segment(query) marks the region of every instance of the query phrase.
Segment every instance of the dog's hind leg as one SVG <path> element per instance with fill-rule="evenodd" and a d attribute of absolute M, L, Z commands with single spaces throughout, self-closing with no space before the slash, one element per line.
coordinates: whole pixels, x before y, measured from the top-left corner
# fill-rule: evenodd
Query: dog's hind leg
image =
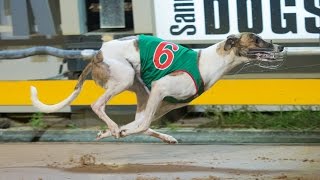
<path fill-rule="evenodd" d="M 187 105 L 187 103 L 179 104 L 174 104 L 166 102 L 162 102 L 162 103 L 159 109 L 155 115 L 154 119 L 152 121 L 156 120 L 160 118 L 164 115 L 171 111 L 172 110 L 182 107 Z M 144 132 L 144 134 L 158 138 L 164 142 L 170 144 L 175 144 L 179 142 L 173 137 L 167 134 L 161 133 L 154 130 L 150 128 Z"/>
<path fill-rule="evenodd" d="M 128 124 L 121 127 L 121 136 L 126 136 L 138 133 L 142 133 L 148 130 L 152 120 L 154 120 L 156 112 L 160 106 L 162 101 L 165 97 L 170 96 L 174 97 L 178 99 L 186 99 L 192 96 L 196 93 L 196 88 L 194 85 L 193 79 L 186 73 L 181 73 L 180 75 L 172 76 L 168 75 L 152 83 L 152 87 L 146 106 L 145 110 L 141 112 L 140 118 Z M 151 134 L 153 133 L 148 133 Z"/>
<path fill-rule="evenodd" d="M 178 142 L 175 138 L 167 134 L 161 133 L 154 130 L 150 128 L 148 129 L 144 132 L 144 134 L 157 138 L 166 143 L 171 144 L 177 144 Z"/>
<path fill-rule="evenodd" d="M 130 123 L 121 127 L 121 136 L 124 137 L 132 134 L 141 133 L 149 129 L 149 127 L 154 116 L 164 97 L 162 91 L 163 93 L 161 86 L 156 83 L 154 84 L 157 84 L 153 86 L 148 99 L 145 110 L 141 112 L 137 119 Z"/>
<path fill-rule="evenodd" d="M 98 139 L 104 138 L 112 135 L 119 139 L 119 128 L 117 124 L 109 118 L 105 112 L 105 107 L 107 102 L 114 96 L 129 88 L 133 83 L 134 75 L 134 71 L 132 67 L 128 64 L 116 60 L 108 59 L 105 65 L 109 66 L 108 67 L 108 74 L 106 74 L 109 78 L 104 77 L 100 77 L 97 75 L 94 76 L 95 72 L 94 73 L 95 69 L 93 67 L 93 79 L 106 89 L 107 89 L 103 95 L 99 97 L 97 101 L 91 105 L 92 109 L 98 116 L 101 119 L 108 125 L 109 130 L 103 133 L 99 132 L 97 136 L 97 140 Z M 106 81 L 101 81 L 102 79 L 106 79 Z"/>
<path fill-rule="evenodd" d="M 144 86 L 136 79 L 134 85 L 135 86 L 131 89 L 136 93 L 137 99 L 137 111 L 136 109 L 135 119 L 141 119 L 142 112 L 145 110 L 149 96 L 149 95 Z M 169 135 L 162 133 L 156 131 L 150 128 L 144 132 L 144 134 L 157 138 L 164 142 L 171 144 L 176 144 L 178 141 L 173 137 Z M 167 103 L 162 103 L 158 111 L 155 116 L 155 119 L 157 119 L 161 117 L 165 114 L 171 110 L 176 108 L 177 105 L 173 106 L 167 106 Z"/>
<path fill-rule="evenodd" d="M 145 110 L 149 95 L 145 88 L 137 78 L 136 77 L 133 86 L 128 90 L 135 92 L 137 99 L 137 108 L 135 116 L 135 119 L 140 119 L 143 111 Z M 148 130 L 143 133 L 145 134 L 157 138 L 164 142 L 171 144 L 173 144 L 177 143 L 177 140 L 171 136 L 163 133 L 160 133 L 149 128 Z M 176 109 L 174 108 L 170 108 L 169 110 L 167 104 L 163 105 L 165 106 L 164 108 L 160 108 L 159 113 L 156 114 L 156 119 L 160 118 L 163 115 L 172 109 Z M 98 135 L 97 139 L 100 139 L 112 136 L 111 132 L 108 129 L 107 131 L 101 132 Z M 174 106 L 169 106 L 172 107 Z"/>

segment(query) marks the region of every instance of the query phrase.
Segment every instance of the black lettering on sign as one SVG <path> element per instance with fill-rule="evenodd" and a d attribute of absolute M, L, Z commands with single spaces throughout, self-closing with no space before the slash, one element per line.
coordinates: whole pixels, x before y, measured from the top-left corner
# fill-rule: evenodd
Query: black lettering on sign
<path fill-rule="evenodd" d="M 263 28 L 262 19 L 262 9 L 261 0 L 241 0 L 237 0 L 238 14 L 238 22 L 239 32 L 253 32 L 258 34 L 262 32 Z M 252 28 L 249 27 L 248 18 L 248 11 L 251 11 L 252 17 Z M 249 1 L 251 1 L 252 8 L 251 6 L 250 8 L 252 9 L 248 9 L 248 4 Z"/>
<path fill-rule="evenodd" d="M 183 22 L 181 21 L 186 22 L 195 22 L 195 15 L 193 14 L 179 14 L 175 15 L 175 21 L 178 22 Z"/>
<path fill-rule="evenodd" d="M 170 33 L 173 35 L 182 35 L 180 34 L 185 33 L 188 35 L 193 35 L 196 33 L 196 29 L 195 24 L 194 26 L 195 20 L 194 5 L 193 0 L 175 0 L 174 3 L 174 11 L 175 15 L 174 19 L 177 24 L 171 26 L 170 29 Z"/>
<path fill-rule="evenodd" d="M 314 17 L 306 17 L 305 20 L 306 31 L 310 33 L 320 33 L 320 27 L 317 27 L 316 24 L 316 18 Z M 305 10 L 311 13 L 320 17 L 320 9 L 316 7 L 315 6 L 315 1 L 313 1 L 313 3 L 308 0 L 304 0 L 304 2 Z"/>
<path fill-rule="evenodd" d="M 271 14 L 271 18 L 272 30 L 274 33 L 281 34 L 285 34 L 289 32 L 297 33 L 297 25 L 296 14 L 294 13 L 283 13 L 283 18 L 285 19 L 286 23 L 286 27 L 282 27 L 281 23 L 282 21 L 281 17 L 282 17 L 280 4 L 281 2 L 281 0 L 270 0 Z M 295 0 L 285 0 L 285 6 L 295 6 Z"/>
<path fill-rule="evenodd" d="M 228 0 L 204 0 L 204 10 L 205 26 L 206 34 L 225 34 L 229 33 L 230 28 L 229 25 L 229 9 Z M 219 27 L 216 27 L 215 22 L 216 19 L 219 19 Z M 215 17 L 215 10 L 217 12 L 218 10 L 219 14 L 219 17 Z M 218 8 L 216 7 L 214 7 L 214 2 L 217 2 L 218 4 Z"/>
<path fill-rule="evenodd" d="M 173 25 L 170 27 L 170 31 L 172 35 L 180 35 L 184 32 L 188 33 L 186 34 L 189 35 L 194 35 L 196 32 L 196 27 L 193 25 L 186 25 L 181 28 L 179 25 Z"/>
<path fill-rule="evenodd" d="M 193 9 L 194 3 L 175 3 L 174 6 L 174 12 L 187 12 L 189 11 L 194 12 L 194 7 Z"/>

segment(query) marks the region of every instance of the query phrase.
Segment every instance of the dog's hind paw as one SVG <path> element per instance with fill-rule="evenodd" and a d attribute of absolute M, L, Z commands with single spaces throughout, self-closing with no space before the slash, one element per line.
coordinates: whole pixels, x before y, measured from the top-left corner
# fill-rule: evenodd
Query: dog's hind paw
<path fill-rule="evenodd" d="M 127 135 L 127 130 L 123 129 L 120 131 L 120 137 L 126 137 Z"/>
<path fill-rule="evenodd" d="M 170 144 L 178 144 L 178 142 L 174 137 L 167 135 L 169 136 L 167 136 L 161 140 L 164 142 Z"/>
<path fill-rule="evenodd" d="M 121 128 L 120 133 L 120 137 L 125 137 L 133 134 L 137 134 L 143 132 L 143 131 L 137 128 L 138 129 L 132 129 L 134 130 L 130 129 L 125 129 Z"/>

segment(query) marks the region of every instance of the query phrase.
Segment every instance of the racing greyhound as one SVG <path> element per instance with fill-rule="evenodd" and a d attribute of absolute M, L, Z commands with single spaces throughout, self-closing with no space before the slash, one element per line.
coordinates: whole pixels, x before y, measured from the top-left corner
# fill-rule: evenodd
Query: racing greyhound
<path fill-rule="evenodd" d="M 31 98 L 33 105 L 42 112 L 48 113 L 55 112 L 69 104 L 77 97 L 80 92 L 86 76 L 91 72 L 92 78 L 95 82 L 106 90 L 104 94 L 98 98 L 98 100 L 91 105 L 92 109 L 107 125 L 109 129 L 98 133 L 97 140 L 111 136 L 118 138 L 127 136 L 133 134 L 141 133 L 158 138 L 163 141 L 169 143 L 177 143 L 176 139 L 169 135 L 157 132 L 149 128 L 152 121 L 159 118 L 171 110 L 185 106 L 192 100 L 211 87 L 227 72 L 236 66 L 243 63 L 248 63 L 252 61 L 271 61 L 276 60 L 275 53 L 280 53 L 284 50 L 283 46 L 278 45 L 267 42 L 257 35 L 253 33 L 247 32 L 228 36 L 227 39 L 199 51 L 195 51 L 184 47 L 152 36 L 140 35 L 127 37 L 103 43 L 99 52 L 92 58 L 90 63 L 85 68 L 79 78 L 74 90 L 71 95 L 59 103 L 52 105 L 47 105 L 41 102 L 37 96 L 37 91 L 35 87 L 31 87 Z M 106 103 L 114 96 L 126 90 L 133 91 L 137 97 L 137 108 L 134 121 L 130 123 L 120 127 L 112 120 L 108 116 L 105 112 Z"/>

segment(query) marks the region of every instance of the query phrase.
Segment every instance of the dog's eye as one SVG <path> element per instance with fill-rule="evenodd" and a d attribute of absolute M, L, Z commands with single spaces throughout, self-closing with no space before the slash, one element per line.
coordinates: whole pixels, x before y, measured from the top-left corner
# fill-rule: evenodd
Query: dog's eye
<path fill-rule="evenodd" d="M 256 43 L 258 44 L 260 42 L 260 38 L 256 38 Z"/>

